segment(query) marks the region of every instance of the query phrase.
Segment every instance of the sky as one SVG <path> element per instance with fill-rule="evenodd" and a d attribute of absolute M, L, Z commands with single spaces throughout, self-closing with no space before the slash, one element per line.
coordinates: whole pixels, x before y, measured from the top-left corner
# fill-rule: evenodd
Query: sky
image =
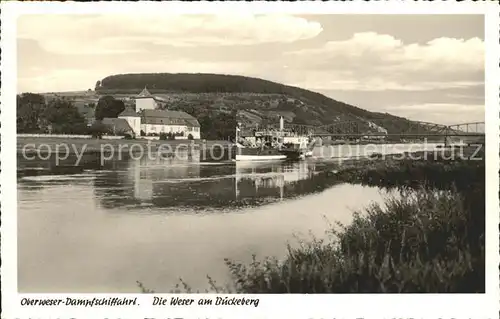
<path fill-rule="evenodd" d="M 416 120 L 445 124 L 484 121 L 484 17 L 479 15 L 264 15 L 240 14 L 228 16 L 202 15 L 24 15 L 18 19 L 18 92 L 54 92 L 93 89 L 97 81 L 109 75 L 125 73 L 167 72 L 172 73 L 212 73 L 246 75 L 300 87 L 324 94 L 332 98 L 371 111 L 386 112 Z"/>

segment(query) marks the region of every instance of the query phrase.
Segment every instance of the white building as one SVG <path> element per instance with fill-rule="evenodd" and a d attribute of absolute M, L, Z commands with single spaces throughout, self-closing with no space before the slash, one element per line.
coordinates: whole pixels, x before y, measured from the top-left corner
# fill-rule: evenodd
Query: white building
<path fill-rule="evenodd" d="M 128 106 L 122 113 L 120 113 L 117 118 L 126 120 L 136 136 L 146 135 L 147 136 L 158 136 L 162 133 L 169 134 L 167 133 L 175 134 L 176 139 L 200 139 L 200 125 L 196 118 L 184 112 L 167 110 L 151 109 L 152 104 L 146 104 L 148 103 L 146 99 L 138 99 L 141 101 L 143 107 L 149 107 L 140 109 L 138 113 Z"/>
<path fill-rule="evenodd" d="M 187 138 L 191 135 L 193 139 L 200 139 L 200 125 L 196 118 L 184 112 L 179 111 L 161 110 L 155 110 L 145 109 L 139 112 L 141 123 L 141 130 L 147 135 L 153 134 L 158 135 L 161 133 L 171 133 L 176 134 L 178 139 Z"/>
<path fill-rule="evenodd" d="M 147 89 L 146 87 L 145 87 L 140 94 L 134 97 L 136 105 L 136 109 L 137 111 L 146 110 L 153 110 L 157 109 L 160 105 L 166 102 L 162 99 L 158 97 L 153 96 Z"/>

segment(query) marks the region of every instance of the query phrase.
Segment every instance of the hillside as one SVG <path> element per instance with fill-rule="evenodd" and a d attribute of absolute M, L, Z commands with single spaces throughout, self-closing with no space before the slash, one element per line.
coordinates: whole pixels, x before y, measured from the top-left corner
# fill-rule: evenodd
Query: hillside
<path fill-rule="evenodd" d="M 384 113 L 371 112 L 330 98 L 318 93 L 303 89 L 256 78 L 230 75 L 206 74 L 180 74 L 159 73 L 155 74 L 126 74 L 109 76 L 98 82 L 96 86 L 96 93 L 100 94 L 125 95 L 137 94 L 146 86 L 151 93 L 162 97 L 169 101 L 168 108 L 182 110 L 196 116 L 209 112 L 238 113 L 238 120 L 244 124 L 267 123 L 276 123 L 278 114 L 284 116 L 286 122 L 307 125 L 328 125 L 336 122 L 355 121 L 362 123 L 364 131 L 373 131 L 378 126 L 385 128 L 390 134 L 405 131 L 410 124 L 408 119 L 403 118 Z"/>

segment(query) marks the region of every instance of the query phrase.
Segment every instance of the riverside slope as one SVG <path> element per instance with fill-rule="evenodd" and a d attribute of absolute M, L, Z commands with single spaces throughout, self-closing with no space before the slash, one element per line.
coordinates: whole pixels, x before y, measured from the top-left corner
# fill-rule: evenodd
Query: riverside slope
<path fill-rule="evenodd" d="M 116 96 L 123 95 L 128 96 L 139 93 L 145 86 L 153 94 L 165 99 L 169 108 L 184 111 L 196 117 L 200 117 L 210 112 L 223 113 L 237 112 L 240 121 L 246 124 L 257 124 L 274 123 L 278 115 L 283 116 L 287 122 L 305 125 L 326 125 L 338 122 L 355 121 L 361 124 L 361 130 L 370 131 L 379 126 L 383 127 L 390 133 L 399 133 L 408 127 L 410 120 L 385 113 L 371 112 L 355 106 L 335 100 L 324 95 L 300 88 L 256 78 L 232 75 L 210 74 L 188 74 L 151 73 L 147 74 L 122 74 L 109 76 L 97 82 L 95 90 L 98 94 L 103 95 L 107 94 Z"/>

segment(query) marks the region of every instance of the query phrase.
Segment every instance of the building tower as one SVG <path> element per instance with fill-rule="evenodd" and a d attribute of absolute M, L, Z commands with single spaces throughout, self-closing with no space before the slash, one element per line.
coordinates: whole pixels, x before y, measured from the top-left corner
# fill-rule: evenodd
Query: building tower
<path fill-rule="evenodd" d="M 135 98 L 136 105 L 136 109 L 138 112 L 142 110 L 153 110 L 157 108 L 157 104 L 154 96 L 148 91 L 146 85 L 145 87 Z"/>

